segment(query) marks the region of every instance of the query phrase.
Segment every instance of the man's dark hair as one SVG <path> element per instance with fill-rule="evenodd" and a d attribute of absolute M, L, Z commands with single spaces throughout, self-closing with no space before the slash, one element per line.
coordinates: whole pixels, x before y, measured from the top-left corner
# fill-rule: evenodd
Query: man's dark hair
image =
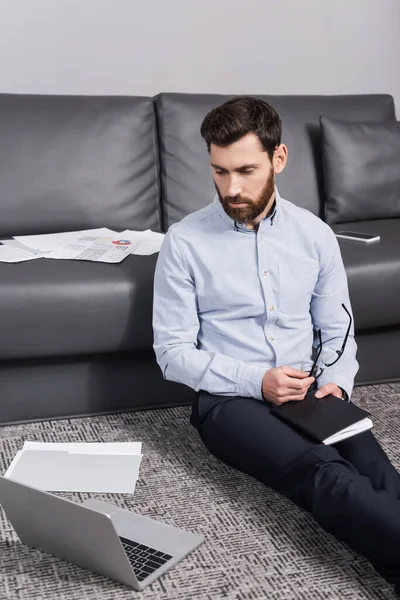
<path fill-rule="evenodd" d="M 200 131 L 207 144 L 208 152 L 212 143 L 221 148 L 230 145 L 249 133 L 254 133 L 258 138 L 263 148 L 268 154 L 272 162 L 274 149 L 281 144 L 282 126 L 281 120 L 276 110 L 263 100 L 245 96 L 239 96 L 231 99 L 220 106 L 211 110 L 204 119 Z"/>

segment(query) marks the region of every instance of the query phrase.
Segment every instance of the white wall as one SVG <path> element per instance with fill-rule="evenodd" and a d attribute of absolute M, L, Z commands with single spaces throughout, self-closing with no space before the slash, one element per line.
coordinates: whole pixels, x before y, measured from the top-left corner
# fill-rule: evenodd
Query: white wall
<path fill-rule="evenodd" d="M 124 94 L 153 95 L 162 91 L 233 93 L 309 94 L 372 93 L 393 93 L 400 115 L 400 0 L 0 0 L 0 92 L 87 94 Z"/>

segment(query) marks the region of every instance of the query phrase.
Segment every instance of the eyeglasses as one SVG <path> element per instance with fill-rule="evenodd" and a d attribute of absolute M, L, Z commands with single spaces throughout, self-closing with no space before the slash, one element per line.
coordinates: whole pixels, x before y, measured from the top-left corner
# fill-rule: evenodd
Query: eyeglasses
<path fill-rule="evenodd" d="M 333 362 L 327 363 L 324 362 L 324 366 L 328 367 L 332 366 L 338 362 L 344 352 L 350 331 L 352 323 L 352 316 L 346 307 L 342 302 L 342 307 L 346 312 L 349 318 L 349 324 L 340 350 L 334 350 L 337 354 L 337 358 Z M 316 380 L 322 373 L 324 369 L 320 367 L 320 371 L 317 375 L 318 367 L 318 362 L 320 358 L 323 348 L 321 332 L 321 328 L 317 332 L 319 341 L 317 353 L 316 357 L 312 365 L 309 375 L 311 377 L 315 377 Z"/>

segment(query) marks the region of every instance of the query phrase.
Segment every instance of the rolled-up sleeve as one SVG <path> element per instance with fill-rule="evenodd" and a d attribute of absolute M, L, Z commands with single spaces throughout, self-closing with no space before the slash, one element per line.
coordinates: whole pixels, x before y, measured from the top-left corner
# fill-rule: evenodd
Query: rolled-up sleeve
<path fill-rule="evenodd" d="M 203 390 L 215 395 L 252 397 L 262 399 L 262 381 L 266 368 L 251 365 L 220 353 L 207 351 L 197 348 L 197 338 L 200 326 L 197 308 L 195 281 L 189 265 L 185 258 L 177 236 L 170 229 L 164 239 L 157 262 L 154 280 L 153 321 L 154 349 L 157 362 L 165 379 L 184 384 L 197 391 Z"/>

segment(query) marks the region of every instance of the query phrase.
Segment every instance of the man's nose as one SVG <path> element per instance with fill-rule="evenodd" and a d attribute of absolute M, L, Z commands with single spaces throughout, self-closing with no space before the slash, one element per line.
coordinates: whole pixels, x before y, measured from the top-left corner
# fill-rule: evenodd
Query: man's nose
<path fill-rule="evenodd" d="M 234 176 L 231 176 L 228 183 L 228 189 L 226 195 L 230 197 L 235 197 L 241 194 L 242 192 L 242 187 L 241 182 L 239 178 Z"/>

